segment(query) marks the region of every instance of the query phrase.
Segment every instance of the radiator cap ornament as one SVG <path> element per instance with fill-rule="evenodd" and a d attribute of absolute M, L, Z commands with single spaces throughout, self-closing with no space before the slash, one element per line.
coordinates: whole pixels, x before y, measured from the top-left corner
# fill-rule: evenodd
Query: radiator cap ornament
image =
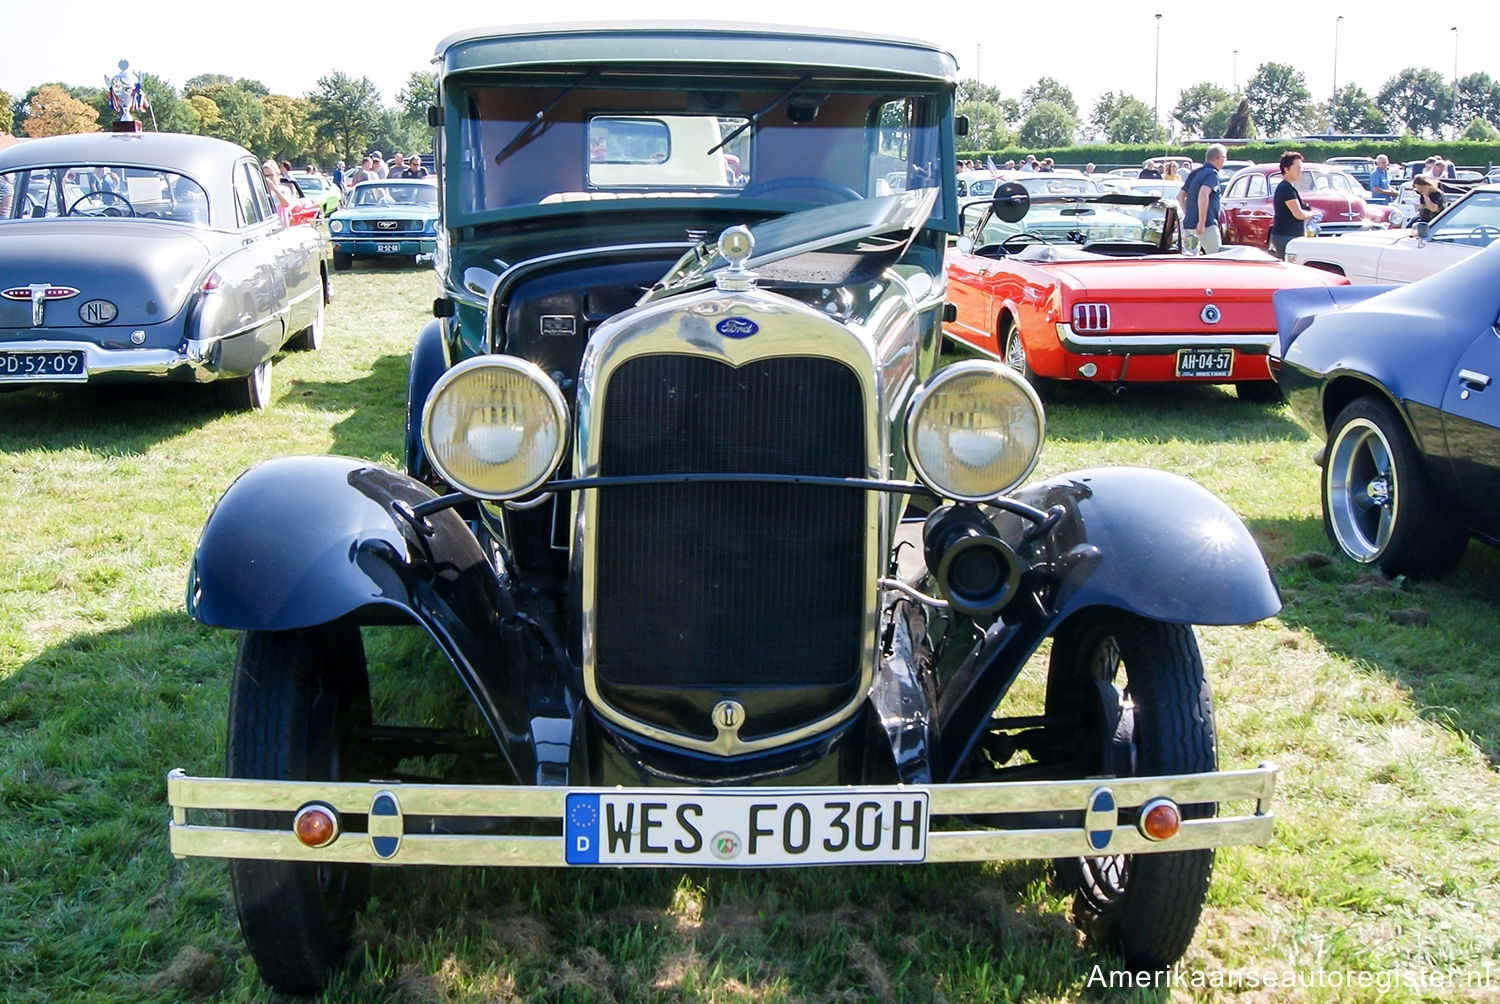
<path fill-rule="evenodd" d="M 748 227 L 742 225 L 729 228 L 722 232 L 718 241 L 718 253 L 730 263 L 728 267 L 720 271 L 716 279 L 716 285 L 719 290 L 729 292 L 740 292 L 755 288 L 755 275 L 744 266 L 753 251 L 754 239 Z"/>

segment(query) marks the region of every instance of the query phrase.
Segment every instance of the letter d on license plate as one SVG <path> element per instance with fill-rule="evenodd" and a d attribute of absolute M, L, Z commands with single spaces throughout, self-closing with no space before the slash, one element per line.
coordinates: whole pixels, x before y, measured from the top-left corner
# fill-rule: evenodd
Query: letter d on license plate
<path fill-rule="evenodd" d="M 755 867 L 820 864 L 921 862 L 925 857 L 929 819 L 927 793 L 919 789 L 848 788 L 750 791 L 614 790 L 599 792 L 574 792 L 567 794 L 564 821 L 565 861 L 569 865 Z"/>

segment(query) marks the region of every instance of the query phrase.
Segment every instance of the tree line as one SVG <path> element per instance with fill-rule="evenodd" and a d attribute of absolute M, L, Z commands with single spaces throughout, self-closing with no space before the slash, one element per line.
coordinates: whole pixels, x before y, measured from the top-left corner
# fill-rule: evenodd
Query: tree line
<path fill-rule="evenodd" d="M 1180 91 L 1177 101 L 1158 121 L 1151 105 L 1127 93 L 1102 93 L 1085 119 L 1069 88 L 1050 77 L 1039 78 L 1016 98 L 1004 98 L 997 88 L 969 78 L 958 84 L 958 112 L 971 121 L 967 145 L 980 151 L 1012 148 L 1049 149 L 1071 146 L 1080 141 L 1135 144 L 1197 137 L 1250 139 L 1313 133 L 1387 133 L 1436 138 L 1457 124 L 1459 138 L 1484 141 L 1500 139 L 1500 82 L 1479 71 L 1452 82 L 1433 69 L 1411 67 L 1392 76 L 1373 97 L 1355 82 L 1339 87 L 1333 100 L 1314 100 L 1303 73 L 1287 63 L 1263 62 L 1240 92 L 1233 94 L 1215 83 L 1203 82 Z"/>
<path fill-rule="evenodd" d="M 339 159 L 351 167 L 369 150 L 427 153 L 433 144 L 425 110 L 436 100 L 436 80 L 429 71 L 412 71 L 392 107 L 384 105 L 377 87 L 366 77 L 355 78 L 337 71 L 318 79 L 316 90 L 298 97 L 274 94 L 260 81 L 206 73 L 190 78 L 180 91 L 168 81 L 144 72 L 140 77 L 151 111 L 134 115 L 160 131 L 207 135 L 235 142 L 263 157 L 289 160 L 298 166 L 310 163 L 330 167 Z M 79 87 L 55 82 L 36 85 L 17 98 L 0 91 L 0 131 L 30 137 L 105 130 L 114 116 L 104 87 Z"/>

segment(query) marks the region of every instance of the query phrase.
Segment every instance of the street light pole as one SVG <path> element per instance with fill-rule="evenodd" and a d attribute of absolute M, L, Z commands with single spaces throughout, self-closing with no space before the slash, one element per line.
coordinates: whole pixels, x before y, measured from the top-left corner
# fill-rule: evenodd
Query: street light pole
<path fill-rule="evenodd" d="M 1233 84 L 1233 95 L 1237 97 L 1239 93 L 1237 71 L 1237 65 L 1238 49 L 1232 50 Z"/>
<path fill-rule="evenodd" d="M 1458 106 L 1458 27 L 1454 26 L 1450 29 L 1453 34 L 1454 44 L 1453 97 L 1454 135 L 1455 140 L 1459 137 L 1461 128 L 1458 118 L 1459 113 Z"/>
<path fill-rule="evenodd" d="M 1337 75 L 1339 28 L 1344 16 L 1340 15 L 1336 17 L 1334 37 L 1333 56 L 1333 85 L 1332 98 L 1330 106 L 1330 133 L 1338 133 L 1336 121 L 1337 107 Z"/>
<path fill-rule="evenodd" d="M 1160 54 L 1160 25 L 1162 17 L 1162 13 L 1156 13 L 1155 18 L 1156 23 L 1155 64 L 1155 77 L 1153 103 L 1153 146 L 1158 142 L 1159 114 L 1159 76 Z"/>

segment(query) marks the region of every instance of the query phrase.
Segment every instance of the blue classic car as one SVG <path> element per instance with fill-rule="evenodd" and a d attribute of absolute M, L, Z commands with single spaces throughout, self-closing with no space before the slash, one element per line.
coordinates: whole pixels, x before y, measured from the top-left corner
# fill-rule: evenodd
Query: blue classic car
<path fill-rule="evenodd" d="M 1389 576 L 1438 577 L 1455 566 L 1470 537 L 1500 545 L 1500 366 L 1500 241 L 1470 257 L 1405 287 L 1353 286 L 1280 292 L 1275 298 L 1280 343 L 1271 350 L 1273 372 L 1298 419 L 1328 444 L 1321 453 L 1323 518 L 1328 536 L 1350 559 L 1376 565 Z"/>
<path fill-rule="evenodd" d="M 324 305 L 328 300 L 327 243 L 311 226 L 286 226 L 275 211 L 257 160 L 240 146 L 207 137 L 153 133 L 89 133 L 39 139 L 0 151 L 0 383 L 12 385 L 79 384 L 134 379 L 211 382 L 231 407 L 262 409 L 270 402 L 272 357 L 287 343 L 314 350 L 321 343 Z"/>
<path fill-rule="evenodd" d="M 438 193 L 435 179 L 390 179 L 357 183 L 349 194 L 345 208 L 333 213 L 329 221 L 335 270 L 350 268 L 354 257 L 408 257 L 419 263 L 435 252 L 439 222 Z"/>

